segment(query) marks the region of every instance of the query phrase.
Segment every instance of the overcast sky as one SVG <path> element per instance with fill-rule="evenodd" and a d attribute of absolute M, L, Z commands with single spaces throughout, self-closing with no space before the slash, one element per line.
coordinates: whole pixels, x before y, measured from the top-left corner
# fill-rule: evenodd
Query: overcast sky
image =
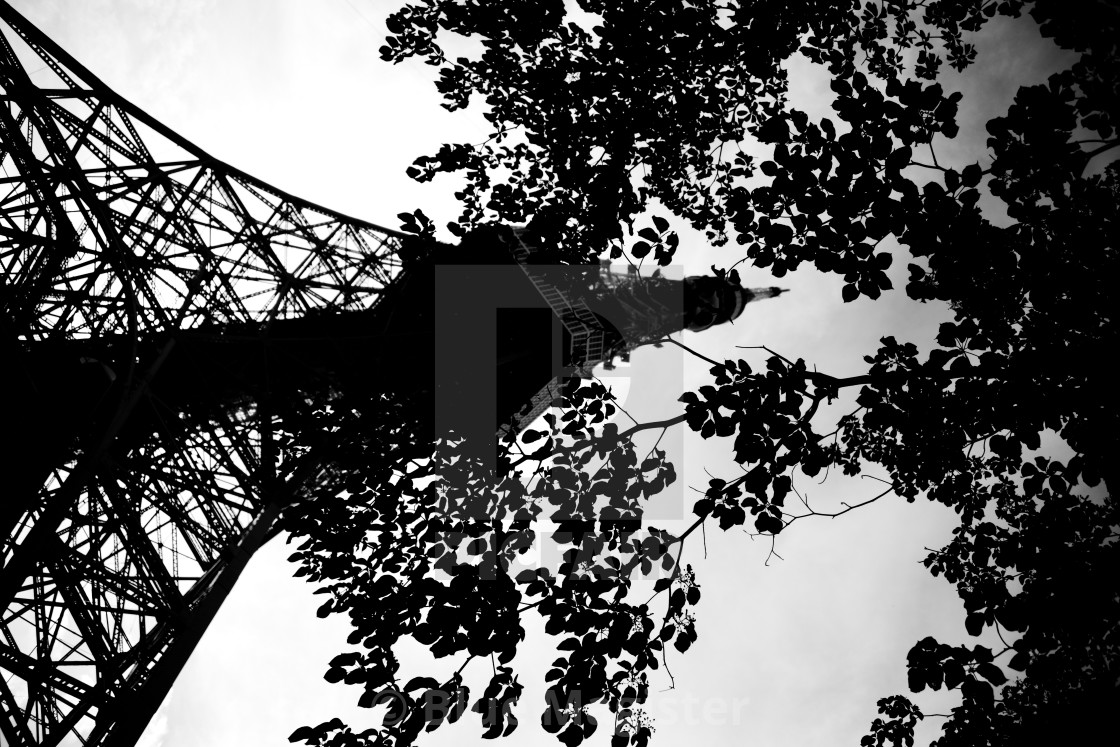
<path fill-rule="evenodd" d="M 447 142 L 483 140 L 487 129 L 478 113 L 445 113 L 424 65 L 391 67 L 379 60 L 384 18 L 397 4 L 381 0 L 24 0 L 13 4 L 112 88 L 218 158 L 298 196 L 375 223 L 396 227 L 396 213 L 421 208 L 440 225 L 457 215 L 452 179 L 418 186 L 403 174 L 413 159 Z M 706 560 L 699 541 L 689 543 L 684 559 L 696 566 L 704 596 L 698 610 L 699 641 L 688 654 L 669 657 L 677 688 L 655 673 L 648 710 L 656 722 L 655 744 L 667 746 L 697 740 L 709 745 L 856 745 L 874 716 L 877 698 L 906 691 L 905 654 L 916 640 L 930 634 L 949 642 L 964 641 L 963 616 L 952 587 L 929 577 L 918 561 L 948 539 L 953 517 L 934 505 L 888 499 L 839 519 L 802 521 L 777 543 L 782 558 L 764 565 L 770 547 L 739 532 L 708 531 Z M 291 578 L 290 548 L 275 540 L 255 557 L 183 672 L 143 741 L 165 747 L 213 747 L 282 744 L 294 728 L 340 716 L 359 729 L 373 725 L 370 712 L 354 707 L 359 690 L 327 683 L 321 678 L 331 657 L 345 649 L 346 620 L 318 620 L 310 586 Z M 736 325 L 683 339 L 716 359 L 733 356 L 733 345 L 768 345 L 841 377 L 861 373 L 862 358 L 884 334 L 928 344 L 944 311 L 910 304 L 898 291 L 879 302 L 840 303 L 839 280 L 804 271 L 778 281 L 754 270 L 745 273 L 746 284 L 787 286 L 793 292 L 749 308 Z M 983 121 L 1007 107 L 1017 85 L 1044 78 L 1062 59 L 1039 42 L 1029 21 L 1002 23 L 967 78 L 946 85 L 966 89 L 962 140 L 938 145 L 940 160 L 964 164 L 983 158 Z M 669 348 L 636 354 L 632 367 L 614 372 L 630 389 L 628 404 L 639 419 L 677 414 L 674 387 L 702 384 L 705 370 Z M 517 712 L 523 723 L 507 745 L 557 745 L 539 726 L 544 672 L 555 653 L 532 618 L 527 642 L 515 665 L 526 690 Z M 676 448 L 682 491 L 664 498 L 661 515 L 682 517 L 687 488 L 706 486 L 707 474 L 735 476 L 725 445 L 686 441 Z M 878 492 L 873 481 L 831 479 L 821 486 L 804 478 L 796 484 L 822 510 Z M 826 114 L 833 94 L 807 63 L 792 66 L 794 103 L 817 117 Z M 733 249 L 709 250 L 695 234 L 681 232 L 688 273 L 737 260 Z M 481 738 L 478 722 L 469 717 L 422 739 L 421 744 L 471 743 Z M 402 648 L 402 674 L 430 674 L 420 653 Z M 895 286 L 905 286 L 905 261 L 895 261 Z M 608 734 L 599 733 L 591 744 L 607 744 Z M 951 707 L 943 698 L 931 711 Z"/>

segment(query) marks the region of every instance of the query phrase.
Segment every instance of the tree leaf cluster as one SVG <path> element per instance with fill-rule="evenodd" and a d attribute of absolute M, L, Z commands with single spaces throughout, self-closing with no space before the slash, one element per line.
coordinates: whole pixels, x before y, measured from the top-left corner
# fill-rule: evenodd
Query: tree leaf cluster
<path fill-rule="evenodd" d="M 481 144 L 451 144 L 417 160 L 409 174 L 423 182 L 445 172 L 465 178 L 456 234 L 490 223 L 525 223 L 543 246 L 568 263 L 595 261 L 601 254 L 668 263 L 679 246 L 671 221 L 691 225 L 728 250 L 728 267 L 742 261 L 780 276 L 804 265 L 843 279 L 840 300 L 875 299 L 892 292 L 951 310 L 931 350 L 889 336 L 865 356 L 866 370 L 838 377 L 771 350 L 767 360 L 709 361 L 712 381 L 683 396 L 680 417 L 623 430 L 605 421 L 614 404 L 602 386 L 569 387 L 543 429 L 509 441 L 497 471 L 482 469 L 456 441 L 414 445 L 403 402 L 392 425 L 358 421 L 343 407 L 305 430 L 339 434 L 335 463 L 346 489 L 323 489 L 288 514 L 301 573 L 328 595 L 322 614 L 348 614 L 356 650 L 334 661 L 327 677 L 361 687 L 367 704 L 392 696 L 402 707 L 381 729 L 357 734 L 337 720 L 292 735 L 312 745 L 411 744 L 419 733 L 455 721 L 466 704 L 481 717 L 484 737 L 510 734 L 520 687 L 512 670 L 525 614 L 540 614 L 560 653 L 548 672 L 542 726 L 569 746 L 608 730 L 614 747 L 647 744 L 653 731 L 643 711 L 652 671 L 665 668 L 668 644 L 683 654 L 697 639 L 698 581 L 680 558 L 686 540 L 707 523 L 775 538 L 798 521 L 843 514 L 891 495 L 943 503 L 960 517 L 951 541 L 923 560 L 930 573 L 954 585 L 962 602 L 965 639 L 994 633 L 1004 648 L 922 639 L 904 662 L 911 691 L 954 689 L 961 699 L 944 720 L 939 746 L 1073 739 L 1106 723 L 1116 696 L 1120 603 L 1115 455 L 1120 452 L 1120 403 L 1109 360 L 1120 346 L 1114 322 L 1120 170 L 1105 161 L 1117 145 L 1120 15 L 1107 3 L 940 0 L 789 2 L 718 0 L 578 1 L 590 23 L 575 23 L 558 0 L 422 0 L 393 13 L 382 56 L 393 63 L 417 56 L 433 67 L 449 110 L 482 103 L 495 134 Z M 1006 112 L 986 123 L 988 153 L 980 163 L 941 165 L 937 145 L 957 136 L 960 93 L 947 93 L 940 80 L 975 63 L 991 19 L 1027 11 L 1051 41 L 1075 54 L 1076 62 L 1043 83 L 1022 88 Z M 727 443 L 740 473 L 712 477 L 693 505 L 694 523 L 677 537 L 642 523 L 644 505 L 677 477 L 662 452 L 639 453 L 632 437 L 678 424 Z M 798 481 L 834 471 L 880 479 L 884 490 L 840 511 L 817 511 L 798 490 Z M 398 685 L 393 645 L 405 635 L 463 663 L 453 677 L 431 677 L 414 691 Z M 788 104 L 787 64 L 797 54 L 828 75 L 832 114 L 816 119 Z M 924 712 L 906 696 L 884 697 L 863 745 L 911 744 Z M 549 537 L 559 562 L 518 569 L 519 558 L 540 540 L 529 528 L 539 517 L 558 522 Z M 458 674 L 474 659 L 493 670 L 489 687 L 473 704 Z M 482 53 L 450 60 L 441 38 L 470 37 Z M 634 599 L 632 579 L 660 572 L 653 599 Z M 826 405 L 850 395 L 856 409 L 838 419 Z M 909 281 L 896 290 L 887 272 L 905 261 Z M 415 233 L 431 231 L 418 214 L 405 214 Z M 600 727 L 593 710 L 614 720 Z"/>

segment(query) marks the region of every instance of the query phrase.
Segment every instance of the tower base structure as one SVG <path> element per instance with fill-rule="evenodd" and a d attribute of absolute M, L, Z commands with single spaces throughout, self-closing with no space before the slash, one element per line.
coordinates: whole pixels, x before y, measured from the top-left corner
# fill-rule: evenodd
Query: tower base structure
<path fill-rule="evenodd" d="M 216 160 L 112 91 L 7 4 L 0 2 L 0 158 L 6 177 L 0 185 L 0 342 L 7 447 L 0 455 L 6 485 L 0 503 L 0 736 L 3 745 L 131 745 L 136 741 L 251 554 L 274 529 L 276 516 L 302 481 L 329 479 L 315 454 L 282 455 L 265 384 L 235 408 L 215 409 L 198 418 L 172 416 L 155 394 L 164 365 L 191 357 L 176 354 L 177 337 L 210 327 L 259 326 L 316 312 L 372 310 L 399 272 L 403 235 L 300 200 Z M 75 355 L 44 374 L 40 364 L 47 351 L 64 359 L 74 346 L 107 351 Z M 86 404 L 83 412 L 64 407 L 74 399 Z M 295 476 L 280 485 L 279 472 Z"/>

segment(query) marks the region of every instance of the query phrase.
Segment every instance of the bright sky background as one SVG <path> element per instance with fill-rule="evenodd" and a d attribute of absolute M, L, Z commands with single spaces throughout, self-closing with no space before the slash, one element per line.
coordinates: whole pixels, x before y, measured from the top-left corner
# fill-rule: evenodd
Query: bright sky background
<path fill-rule="evenodd" d="M 386 0 L 20 0 L 14 6 L 112 88 L 218 158 L 300 197 L 393 228 L 397 213 L 420 207 L 440 225 L 457 215 L 451 180 L 418 186 L 403 174 L 413 159 L 447 142 L 484 140 L 486 124 L 476 112 L 451 115 L 440 108 L 428 67 L 391 67 L 379 60 L 384 18 L 398 3 Z M 937 507 L 890 498 L 838 519 L 801 521 L 777 542 L 783 560 L 766 561 L 769 545 L 737 531 L 707 533 L 707 560 L 697 537 L 684 552 L 698 572 L 704 595 L 697 612 L 699 641 L 687 654 L 670 656 L 676 690 L 661 672 L 654 676 L 648 712 L 656 719 L 655 745 L 856 745 L 873 718 L 877 698 L 906 691 L 905 656 L 912 643 L 929 634 L 950 642 L 964 642 L 963 615 L 952 587 L 930 577 L 918 561 L 948 539 L 953 517 Z M 288 547 L 277 541 L 258 553 L 203 639 L 147 733 L 143 743 L 168 747 L 234 747 L 284 744 L 292 729 L 340 716 L 358 730 L 374 724 L 370 711 L 355 708 L 359 690 L 323 681 L 328 659 L 347 648 L 345 619 L 319 620 L 310 586 L 292 578 Z M 733 345 L 767 345 L 841 377 L 863 372 L 862 359 L 885 334 L 928 345 L 944 312 L 911 304 L 899 290 L 879 302 L 840 303 L 840 281 L 805 271 L 777 282 L 761 272 L 747 271 L 746 284 L 786 286 L 792 293 L 748 309 L 737 325 L 682 339 L 716 359 L 733 356 Z M 994 43 L 983 47 L 970 75 L 945 84 L 966 89 L 960 141 L 937 144 L 940 162 L 966 164 L 984 157 L 983 122 L 1007 107 L 1017 85 L 1043 79 L 1062 59 L 1040 42 L 1029 21 L 1000 24 Z M 631 377 L 629 407 L 640 420 L 679 413 L 674 387 L 702 384 L 705 368 L 667 348 L 637 354 L 631 367 L 615 373 Z M 529 639 L 515 665 L 526 690 L 518 710 L 521 726 L 505 743 L 511 746 L 560 744 L 539 727 L 545 669 L 555 654 L 534 620 L 528 620 Z M 737 475 L 720 444 L 687 440 L 677 462 L 681 489 L 657 510 L 681 517 L 688 487 L 706 487 L 708 475 Z M 878 493 L 873 480 L 831 481 L 821 486 L 803 477 L 796 483 L 820 511 Z M 807 64 L 793 66 L 793 101 L 814 116 L 825 116 L 833 94 Z M 734 249 L 709 250 L 697 235 L 682 232 L 682 253 L 690 274 L 738 259 Z M 419 744 L 443 745 L 479 742 L 481 730 L 473 713 L 458 724 L 443 727 Z M 409 670 L 424 658 L 402 649 L 402 675 L 444 673 L 448 668 Z M 895 288 L 905 286 L 905 260 L 895 257 Z M 609 737 L 603 728 L 590 744 L 606 745 Z M 758 351 L 740 351 L 749 360 L 764 360 Z M 952 707 L 943 697 L 931 711 Z"/>

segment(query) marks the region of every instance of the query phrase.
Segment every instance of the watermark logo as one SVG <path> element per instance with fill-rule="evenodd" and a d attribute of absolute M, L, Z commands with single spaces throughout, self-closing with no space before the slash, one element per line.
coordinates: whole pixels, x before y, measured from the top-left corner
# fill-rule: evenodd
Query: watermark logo
<path fill-rule="evenodd" d="M 636 425 L 676 415 L 675 402 L 684 389 L 684 352 L 670 344 L 653 351 L 642 348 L 683 327 L 683 281 L 665 277 L 649 279 L 603 267 L 512 265 L 440 265 L 435 268 L 435 437 L 458 443 L 464 456 L 477 460 L 483 472 L 492 471 L 497 460 L 498 435 L 504 423 L 541 392 L 558 391 L 561 383 L 592 375 L 614 395 L 612 416 L 600 419 L 595 427 L 623 434 Z M 650 501 L 633 484 L 611 487 L 628 495 L 640 495 L 643 522 L 664 522 L 689 516 L 682 481 L 664 480 Z M 683 453 L 683 431 L 679 428 L 650 429 L 639 436 L 639 464 L 670 460 L 678 471 Z M 536 534 L 527 542 L 522 533 L 511 533 L 507 542 L 518 542 L 516 564 L 541 567 L 557 566 L 566 550 L 547 539 L 558 530 Z M 559 525 L 588 518 L 588 501 L 574 501 L 569 516 L 549 505 L 545 519 Z M 473 520 L 486 524 L 492 516 L 485 501 L 477 501 Z M 593 511 L 601 510 L 611 496 L 597 496 L 591 502 Z M 444 491 L 466 490 L 472 486 L 447 484 Z M 560 470 L 542 479 L 560 481 Z M 602 457 L 587 469 L 601 468 Z M 538 421 L 533 431 L 549 427 Z M 450 470 L 448 480 L 463 474 Z"/>

